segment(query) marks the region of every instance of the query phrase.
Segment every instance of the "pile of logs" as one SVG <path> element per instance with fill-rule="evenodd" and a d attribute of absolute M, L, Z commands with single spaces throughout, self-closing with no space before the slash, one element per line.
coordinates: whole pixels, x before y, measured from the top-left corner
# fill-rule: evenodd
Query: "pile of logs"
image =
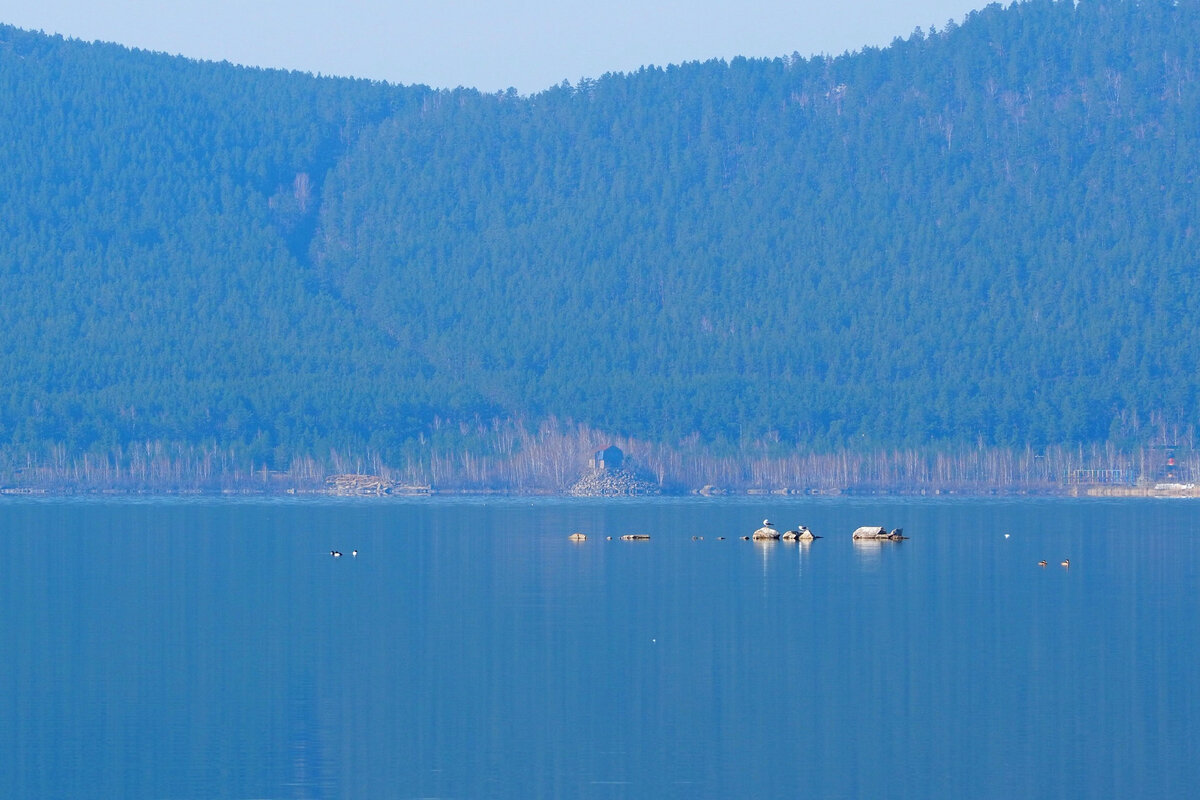
<path fill-rule="evenodd" d="M 431 489 L 427 486 L 415 486 L 401 485 L 380 476 L 361 474 L 339 474 L 330 476 L 326 480 L 326 491 L 331 494 L 345 496 L 353 495 L 362 496 L 398 494 L 431 494 Z"/>

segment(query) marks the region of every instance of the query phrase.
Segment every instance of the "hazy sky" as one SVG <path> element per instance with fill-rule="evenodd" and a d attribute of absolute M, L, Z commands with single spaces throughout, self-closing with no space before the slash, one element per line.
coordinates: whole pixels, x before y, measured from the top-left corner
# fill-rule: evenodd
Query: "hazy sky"
<path fill-rule="evenodd" d="M 908 36 L 916 26 L 942 28 L 950 18 L 960 23 L 967 11 L 985 4 L 976 0 L 739 0 L 693 0 L 615 0 L 600 3 L 575 0 L 512 0 L 502 3 L 437 0 L 422 3 L 379 0 L 169 0 L 0 0 L 0 22 L 89 41 L 99 40 L 204 59 L 441 87 L 472 86 L 489 92 L 514 87 L 525 95 L 561 82 L 617 71 L 718 57 L 835 54 Z"/>

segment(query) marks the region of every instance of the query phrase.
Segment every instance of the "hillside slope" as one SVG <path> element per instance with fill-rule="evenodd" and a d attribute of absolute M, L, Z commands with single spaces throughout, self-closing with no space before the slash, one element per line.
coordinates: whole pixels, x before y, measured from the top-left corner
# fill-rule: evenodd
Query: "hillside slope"
<path fill-rule="evenodd" d="M 695 64 L 610 77 L 530 98 L 478 97 L 387 120 L 348 154 L 329 180 L 315 260 L 365 315 L 397 333 L 400 359 L 417 358 L 508 413 L 563 415 L 653 439 L 774 437 L 824 447 L 984 440 L 993 443 L 1095 441 L 1122 437 L 1151 416 L 1191 423 L 1196 413 L 1197 328 L 1196 233 L 1200 114 L 1195 55 L 1200 22 L 1195 4 L 1032 2 L 978 12 L 953 29 L 842 58 Z"/>
<path fill-rule="evenodd" d="M 0 441 L 35 452 L 54 442 L 76 451 L 99 451 L 157 439 L 253 450 L 257 457 L 286 462 L 294 451 L 343 442 L 363 417 L 383 416 L 398 427 L 409 422 L 407 402 L 384 391 L 387 340 L 357 320 L 333 294 L 321 288 L 302 258 L 311 240 L 319 182 L 354 131 L 395 111 L 419 91 L 208 64 L 0 29 L 0 137 L 6 156 L 0 164 L 0 346 Z"/>
<path fill-rule="evenodd" d="M 477 432 L 558 418 L 650 442 L 815 450 L 1092 443 L 1137 447 L 1166 426 L 1185 430 L 1196 423 L 1200 286 L 1196 275 L 1200 189 L 1200 7 L 1194 2 L 1034 1 L 972 13 L 962 24 L 843 57 L 696 63 L 604 77 L 526 97 L 409 88 L 203 63 L 0 28 L 0 331 L 0 445 L 14 463 L 29 454 L 123 452 L 148 441 L 182 443 L 281 469 L 300 456 L 367 450 L 393 462 L 435 445 L 479 452 L 495 445 Z"/>

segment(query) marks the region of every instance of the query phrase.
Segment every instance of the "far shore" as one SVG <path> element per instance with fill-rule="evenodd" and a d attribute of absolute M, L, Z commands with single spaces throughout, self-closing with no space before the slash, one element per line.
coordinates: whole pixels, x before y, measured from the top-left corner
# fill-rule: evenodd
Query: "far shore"
<path fill-rule="evenodd" d="M 1164 486 L 1073 486 L 1026 488 L 903 488 L 851 487 L 836 489 L 734 489 L 714 491 L 711 487 L 690 490 L 662 491 L 655 494 L 580 495 L 567 490 L 484 488 L 444 488 L 422 487 L 418 490 L 343 491 L 319 487 L 240 487 L 218 488 L 116 487 L 44 487 L 0 486 L 0 496 L 23 497 L 327 497 L 374 499 L 413 499 L 427 497 L 526 497 L 588 499 L 618 499 L 655 497 L 672 498 L 695 497 L 720 498 L 836 498 L 892 497 L 981 499 L 1008 498 L 1116 499 L 1124 498 L 1200 498 L 1200 486 L 1189 484 Z"/>

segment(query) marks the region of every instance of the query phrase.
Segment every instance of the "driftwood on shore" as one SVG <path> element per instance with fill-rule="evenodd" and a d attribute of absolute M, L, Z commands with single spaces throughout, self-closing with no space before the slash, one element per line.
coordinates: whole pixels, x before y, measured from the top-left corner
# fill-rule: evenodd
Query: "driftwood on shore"
<path fill-rule="evenodd" d="M 340 474 L 329 476 L 326 480 L 326 489 L 329 493 L 337 495 L 376 495 L 399 494 L 429 494 L 432 490 L 427 486 L 413 486 L 401 485 L 380 476 L 361 474 Z"/>

